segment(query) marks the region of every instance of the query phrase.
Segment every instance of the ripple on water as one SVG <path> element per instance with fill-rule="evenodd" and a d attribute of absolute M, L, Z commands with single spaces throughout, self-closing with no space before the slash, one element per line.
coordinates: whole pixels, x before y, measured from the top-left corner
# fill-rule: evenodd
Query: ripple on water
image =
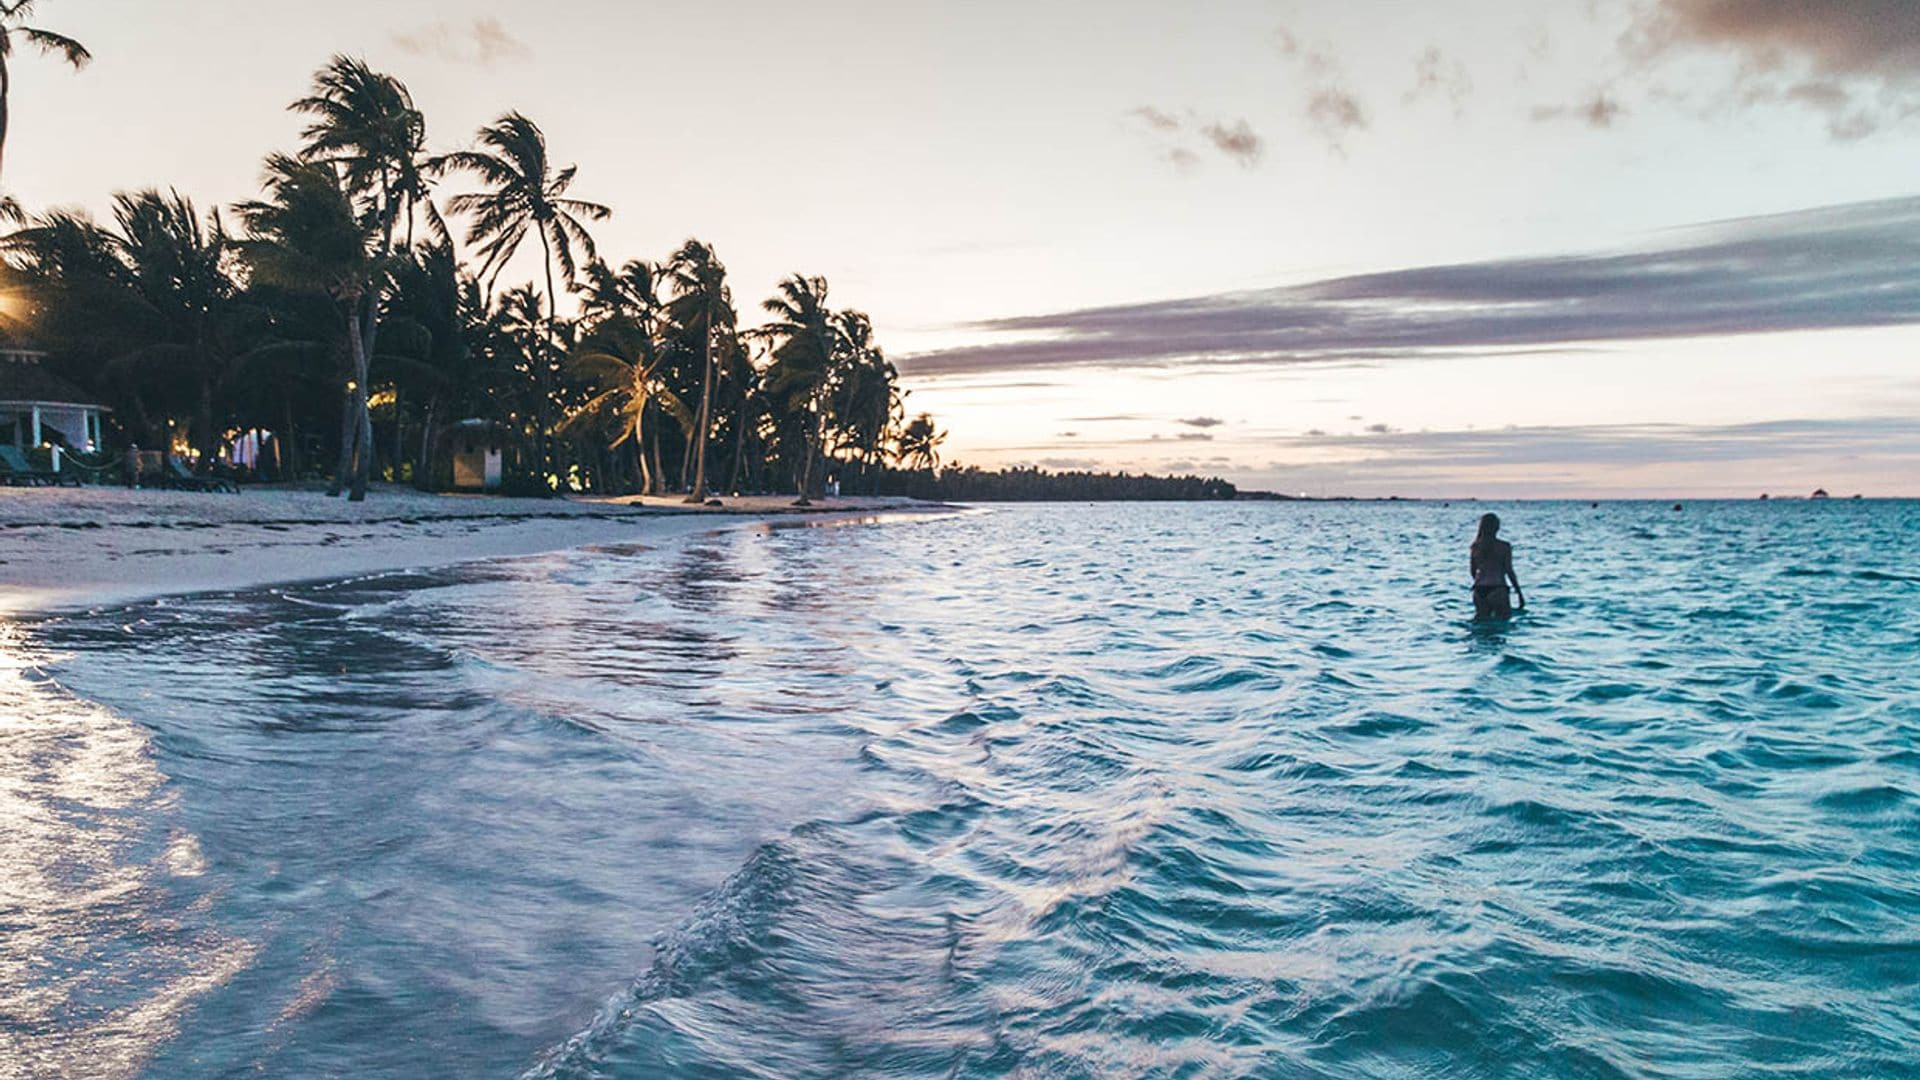
<path fill-rule="evenodd" d="M 128 1001 L 158 1002 L 149 1071 L 399 1076 L 523 1067 L 536 1077 L 1646 1076 L 1905 1075 L 1918 1072 L 1920 924 L 1920 683 L 1916 505 L 1690 504 L 1686 516 L 1636 504 L 1503 506 L 1535 608 L 1505 626 L 1470 626 L 1458 564 L 1479 507 L 1297 504 L 1011 508 L 907 527 L 739 532 L 652 551 L 594 552 L 112 612 L 33 629 L 92 698 L 53 709 L 138 748 L 63 774 L 141 793 L 107 815 L 6 772 L 50 852 L 83 844 L 140 885 L 142 918 L 99 917 L 66 948 L 140 958 Z M 0 1038 L 87 1038 L 55 1008 L 8 1006 Z M 35 971 L 13 982 L 53 1001 L 76 975 Z M 231 969 L 153 947 L 194 941 L 237 961 Z"/>

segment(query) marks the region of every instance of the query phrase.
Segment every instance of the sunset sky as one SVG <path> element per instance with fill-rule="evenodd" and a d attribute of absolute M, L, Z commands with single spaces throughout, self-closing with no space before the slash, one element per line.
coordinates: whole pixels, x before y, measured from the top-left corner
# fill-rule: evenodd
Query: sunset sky
<path fill-rule="evenodd" d="M 1920 51 L 1920 4 L 1899 0 L 1525 0 L 1141 3 L 1131 1 L 688 3 L 576 0 L 517 6 L 406 1 L 43 0 L 34 22 L 86 41 L 97 61 L 81 74 L 24 52 L 16 55 L 6 185 L 29 209 L 74 203 L 100 212 L 114 189 L 172 185 L 209 207 L 253 196 L 264 153 L 293 147 L 299 123 L 284 109 L 332 52 L 359 54 L 410 84 L 437 145 L 451 150 L 504 110 L 517 107 L 544 126 L 558 160 L 581 165 L 575 193 L 616 207 L 595 235 L 608 258 L 661 257 L 688 235 L 716 245 L 744 310 L 792 271 L 828 276 L 836 302 L 868 310 L 911 387 L 910 411 L 932 410 L 949 431 L 948 460 L 1216 473 L 1244 487 L 1318 493 L 1457 495 L 1920 493 Z"/>

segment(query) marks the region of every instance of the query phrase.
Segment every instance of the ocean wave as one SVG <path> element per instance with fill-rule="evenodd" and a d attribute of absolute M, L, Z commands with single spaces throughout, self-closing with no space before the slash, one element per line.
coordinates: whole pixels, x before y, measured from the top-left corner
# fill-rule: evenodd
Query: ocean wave
<path fill-rule="evenodd" d="M 1503 506 L 1535 611 L 1502 626 L 1472 624 L 1459 564 L 1478 506 L 1020 507 L 895 529 L 782 529 L 703 537 L 645 552 L 602 551 L 100 613 L 36 627 L 58 670 L 135 727 L 177 805 L 132 807 L 155 876 L 185 867 L 213 898 L 186 923 L 261 946 L 242 973 L 196 997 L 152 1055 L 151 1073 L 474 1074 L 518 1061 L 532 1077 L 1632 1076 L 1899 1075 L 1920 1071 L 1912 983 L 1920 874 L 1920 600 L 1899 568 L 1918 556 L 1911 509 L 1889 502 L 1838 517 L 1815 508 L 1695 503 L 1683 517 L 1658 506 Z M 135 956 L 155 929 L 130 922 L 104 935 Z"/>

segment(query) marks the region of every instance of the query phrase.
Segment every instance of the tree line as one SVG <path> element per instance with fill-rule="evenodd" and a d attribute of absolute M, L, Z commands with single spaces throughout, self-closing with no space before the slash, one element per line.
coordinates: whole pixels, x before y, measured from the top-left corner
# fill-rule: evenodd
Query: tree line
<path fill-rule="evenodd" d="M 272 470 L 285 477 L 327 474 L 333 491 L 361 500 L 372 477 L 443 487 L 450 426 L 483 427 L 511 448 L 509 486 L 525 491 L 686 492 L 783 490 L 818 496 L 830 475 L 864 491 L 898 469 L 934 471 L 941 434 L 926 414 L 908 420 L 898 376 L 863 312 L 831 306 L 826 279 L 797 273 L 779 282 L 752 324 L 737 307 L 725 266 L 711 244 L 691 238 L 660 261 L 604 259 L 591 231 L 613 211 L 574 192 L 578 168 L 556 162 L 537 123 L 513 111 L 478 132 L 470 150 L 430 152 L 425 119 L 402 81 L 342 55 L 317 71 L 310 91 L 290 106 L 304 121 L 297 150 L 265 158 L 261 196 L 229 208 L 204 210 L 175 190 L 116 193 L 105 223 L 77 210 L 1 208 L 17 227 L 0 241 L 6 292 L 17 299 L 14 333 L 47 350 L 57 371 L 104 398 L 125 438 L 152 448 L 186 444 L 207 468 L 236 431 L 274 431 Z M 539 279 L 519 284 L 500 280 L 521 253 L 538 254 Z"/>
<path fill-rule="evenodd" d="M 938 501 L 1192 501 L 1231 500 L 1241 497 L 1234 484 L 1222 479 L 1193 476 L 1164 476 L 1119 472 L 1069 471 L 1055 472 L 1036 467 L 1016 466 L 992 471 L 970 466 L 943 470 L 882 468 L 870 481 L 876 491 Z"/>

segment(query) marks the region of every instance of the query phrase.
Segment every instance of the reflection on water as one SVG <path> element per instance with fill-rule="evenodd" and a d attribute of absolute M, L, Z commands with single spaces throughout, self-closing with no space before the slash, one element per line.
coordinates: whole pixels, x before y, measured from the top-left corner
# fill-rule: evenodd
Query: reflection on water
<path fill-rule="evenodd" d="M 103 708 L 77 699 L 40 674 L 43 659 L 27 646 L 18 626 L 0 624 L 0 880 L 0 1076 L 132 1076 L 175 1031 L 182 1012 L 248 962 L 249 949 L 213 930 L 206 909 L 212 898 L 198 883 L 208 868 L 194 835 L 172 824 L 172 804 L 143 729 Z"/>
<path fill-rule="evenodd" d="M 9 715 L 66 717 L 10 740 L 1 763 L 19 828 L 27 947 L 6 943 L 4 1038 L 57 1063 L 87 1051 L 153 1076 L 839 1077 L 1913 1075 L 1920 923 L 1920 505 L 1888 504 L 1502 507 L 1533 610 L 1499 627 L 1470 624 L 1463 552 L 1480 507 L 1269 505 L 1021 508 L 873 528 L 735 530 L 651 551 L 632 546 L 131 609 L 35 625 L 33 649 L 58 649 L 61 681 L 118 712 L 78 701 L 32 672 L 51 662 L 10 639 Z"/>

